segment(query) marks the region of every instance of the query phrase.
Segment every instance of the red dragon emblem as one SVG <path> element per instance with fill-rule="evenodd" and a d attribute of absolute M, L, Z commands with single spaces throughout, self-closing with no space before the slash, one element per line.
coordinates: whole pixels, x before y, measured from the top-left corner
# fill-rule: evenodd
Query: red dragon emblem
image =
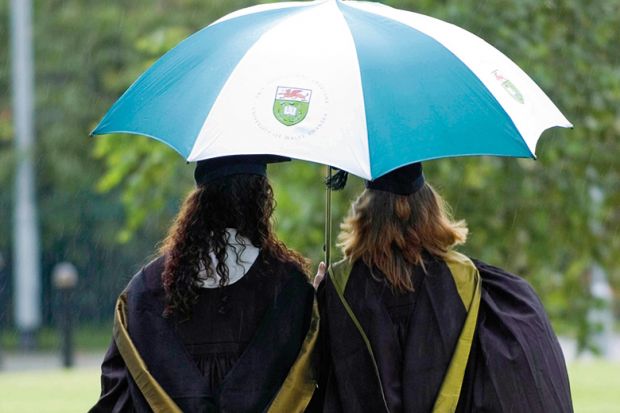
<path fill-rule="evenodd" d="M 281 91 L 278 97 L 280 99 L 300 99 L 302 100 L 306 99 L 308 95 L 307 91 L 306 91 L 299 89 L 292 89 L 288 88 L 283 91 Z"/>

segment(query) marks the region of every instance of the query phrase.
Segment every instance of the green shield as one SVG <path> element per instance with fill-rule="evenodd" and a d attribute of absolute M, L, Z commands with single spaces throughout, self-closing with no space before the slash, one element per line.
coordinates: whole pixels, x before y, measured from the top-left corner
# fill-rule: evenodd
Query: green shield
<path fill-rule="evenodd" d="M 278 86 L 276 90 L 276 94 L 273 109 L 273 114 L 279 122 L 286 126 L 292 126 L 304 120 L 308 112 L 312 91 L 313 90 L 296 87 Z"/>
<path fill-rule="evenodd" d="M 309 102 L 276 99 L 274 103 L 273 110 L 274 115 L 278 121 L 287 126 L 291 126 L 299 123 L 306 117 L 309 106 Z"/>
<path fill-rule="evenodd" d="M 522 94 L 510 80 L 505 80 L 502 84 L 502 85 L 507 92 L 516 100 L 520 103 L 523 104 L 524 102 L 524 98 Z"/>

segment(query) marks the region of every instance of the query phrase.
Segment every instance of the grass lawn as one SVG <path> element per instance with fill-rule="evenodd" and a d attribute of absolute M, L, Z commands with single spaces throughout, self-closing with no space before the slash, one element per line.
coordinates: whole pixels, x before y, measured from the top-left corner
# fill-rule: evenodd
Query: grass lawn
<path fill-rule="evenodd" d="M 35 372 L 20 372 L 0 373 L 0 413 L 85 413 L 94 403 L 99 393 L 99 369 L 77 369 L 68 371 L 62 370 L 55 370 Z"/>
<path fill-rule="evenodd" d="M 571 388 L 575 411 L 577 413 L 615 413 L 620 411 L 620 363 L 614 362 L 594 361 L 590 362 L 576 362 L 569 365 L 569 371 L 571 383 Z"/>
<path fill-rule="evenodd" d="M 79 369 L 71 371 L 29 372 L 19 373 L 0 373 L 0 412 L 5 413 L 74 413 L 85 413 L 96 399 L 99 391 L 98 369 Z M 574 363 L 569 367 L 575 412 L 580 413 L 615 413 L 619 411 L 620 401 L 620 363 L 608 363 L 596 361 Z"/>

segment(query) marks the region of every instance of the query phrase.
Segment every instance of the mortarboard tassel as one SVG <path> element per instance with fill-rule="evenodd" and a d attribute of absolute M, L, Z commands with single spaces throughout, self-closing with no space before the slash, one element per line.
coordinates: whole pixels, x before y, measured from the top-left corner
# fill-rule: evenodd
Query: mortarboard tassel
<path fill-rule="evenodd" d="M 336 191 L 341 190 L 345 187 L 348 177 L 348 172 L 341 170 L 337 170 L 339 171 L 324 180 L 327 187 L 331 189 Z"/>

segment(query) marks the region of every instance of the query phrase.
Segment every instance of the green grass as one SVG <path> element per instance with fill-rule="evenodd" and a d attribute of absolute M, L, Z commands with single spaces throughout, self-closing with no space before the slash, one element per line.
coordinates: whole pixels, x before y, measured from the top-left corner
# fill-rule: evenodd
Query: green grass
<path fill-rule="evenodd" d="M 84 413 L 93 405 L 99 395 L 99 369 L 77 369 L 68 371 L 62 370 L 35 372 L 0 373 L 0 413 L 73 413 Z"/>
<path fill-rule="evenodd" d="M 70 371 L 0 373 L 0 412 L 5 413 L 17 412 L 22 413 L 84 413 L 93 404 L 99 394 L 99 369 L 78 369 Z M 576 413 L 616 413 L 620 404 L 620 363 L 596 362 L 581 362 L 570 365 L 571 384 L 575 409 Z"/>
<path fill-rule="evenodd" d="M 569 370 L 573 400 L 576 413 L 616 413 L 620 411 L 620 363 L 616 362 L 593 361 L 591 362 L 581 362 L 569 364 Z"/>

